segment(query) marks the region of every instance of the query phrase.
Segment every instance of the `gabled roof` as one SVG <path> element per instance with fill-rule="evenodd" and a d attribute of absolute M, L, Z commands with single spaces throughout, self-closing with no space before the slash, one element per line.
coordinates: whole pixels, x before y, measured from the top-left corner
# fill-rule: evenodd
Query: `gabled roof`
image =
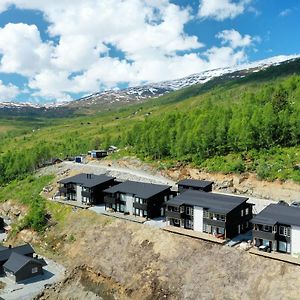
<path fill-rule="evenodd" d="M 119 184 L 105 190 L 103 191 L 106 193 L 114 194 L 119 192 L 120 193 L 131 194 L 143 199 L 147 199 L 152 197 L 162 192 L 169 190 L 172 186 L 155 184 L 140 182 L 130 181 L 126 181 L 124 182 Z"/>
<path fill-rule="evenodd" d="M 178 185 L 187 186 L 197 188 L 205 188 L 213 184 L 213 182 L 212 181 L 200 180 L 190 179 L 186 179 L 178 182 Z"/>
<path fill-rule="evenodd" d="M 82 173 L 77 175 L 63 179 L 57 182 L 64 184 L 73 183 L 78 184 L 85 187 L 89 188 L 106 183 L 110 181 L 115 179 L 115 177 L 108 176 L 104 175 L 98 175 Z"/>
<path fill-rule="evenodd" d="M 185 204 L 186 205 L 197 206 L 202 207 L 212 212 L 221 213 L 228 213 L 235 208 L 248 200 L 248 198 L 228 195 L 212 193 L 208 193 L 201 191 L 191 190 L 187 190 L 179 195 L 168 201 L 167 201 L 166 205 L 176 206 L 178 207 Z"/>
<path fill-rule="evenodd" d="M 274 225 L 277 223 L 288 225 L 293 225 L 300 226 L 300 208 L 277 204 L 270 204 L 265 208 L 251 220 L 252 223 L 257 224 Z"/>
<path fill-rule="evenodd" d="M 23 245 L 12 248 L 2 247 L 4 248 L 0 249 L 0 261 L 2 262 L 8 260 L 8 259 L 13 251 L 21 255 L 26 255 L 35 253 L 34 249 L 32 248 L 30 244 L 26 244 L 24 245 Z"/>
<path fill-rule="evenodd" d="M 20 254 L 13 251 L 12 252 L 9 258 L 3 266 L 6 269 L 14 273 L 14 274 L 16 273 L 26 265 L 30 262 L 33 262 L 42 266 L 42 262 L 39 261 L 35 259 Z"/>

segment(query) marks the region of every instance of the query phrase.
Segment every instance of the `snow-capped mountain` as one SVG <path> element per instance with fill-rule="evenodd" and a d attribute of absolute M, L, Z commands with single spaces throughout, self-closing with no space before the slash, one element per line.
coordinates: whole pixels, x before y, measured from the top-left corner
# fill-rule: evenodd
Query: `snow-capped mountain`
<path fill-rule="evenodd" d="M 55 104 L 40 106 L 36 104 L 26 103 L 0 102 L 0 111 L 19 111 L 17 112 L 40 110 L 45 111 L 63 109 L 67 109 L 90 108 L 96 106 L 101 106 L 101 108 L 106 108 L 118 104 L 135 103 L 142 102 L 148 99 L 158 97 L 171 92 L 197 84 L 203 84 L 215 78 L 221 77 L 226 75 L 228 79 L 240 78 L 252 73 L 265 69 L 271 66 L 279 65 L 285 62 L 290 62 L 300 57 L 300 55 L 292 55 L 288 56 L 278 56 L 259 61 L 246 64 L 242 64 L 237 66 L 208 70 L 179 79 L 172 80 L 161 82 L 142 85 L 121 90 L 109 90 L 95 93 L 77 100 L 65 103 Z"/>
<path fill-rule="evenodd" d="M 123 90 L 110 90 L 96 93 L 72 102 L 67 104 L 67 106 L 74 107 L 82 106 L 85 107 L 89 107 L 94 105 L 101 104 L 104 106 L 112 105 L 116 103 L 123 103 L 140 102 L 150 98 L 155 98 L 163 95 L 167 93 L 191 86 L 197 84 L 203 84 L 215 78 L 227 75 L 233 78 L 240 78 L 245 76 L 250 73 L 258 72 L 271 66 L 275 66 L 285 62 L 300 58 L 300 55 L 293 55 L 289 56 L 278 56 L 255 62 L 231 67 L 214 69 L 191 75 L 180 79 L 148 84 L 140 86 L 128 88 Z"/>

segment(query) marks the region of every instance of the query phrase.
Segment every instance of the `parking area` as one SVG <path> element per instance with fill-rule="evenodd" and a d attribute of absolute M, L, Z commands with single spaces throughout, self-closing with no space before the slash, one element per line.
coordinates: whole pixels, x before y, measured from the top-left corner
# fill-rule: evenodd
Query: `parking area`
<path fill-rule="evenodd" d="M 51 260 L 45 259 L 48 265 L 44 269 L 44 274 L 34 277 L 35 278 L 25 280 L 19 283 L 15 283 L 10 279 L 6 277 L 0 277 L 0 281 L 6 286 L 0 291 L 0 299 L 2 298 L 6 300 L 28 300 L 34 297 L 43 290 L 45 285 L 54 283 L 63 279 L 65 272 L 65 268 Z"/>
<path fill-rule="evenodd" d="M 98 205 L 96 206 L 91 207 L 88 209 L 95 212 L 98 214 L 100 214 L 117 218 L 126 220 L 143 224 L 157 228 L 163 228 L 166 226 L 166 222 L 164 217 L 156 218 L 149 220 L 145 218 L 140 217 L 131 215 L 127 215 L 122 213 L 116 212 L 110 212 L 105 210 L 105 205 Z"/>

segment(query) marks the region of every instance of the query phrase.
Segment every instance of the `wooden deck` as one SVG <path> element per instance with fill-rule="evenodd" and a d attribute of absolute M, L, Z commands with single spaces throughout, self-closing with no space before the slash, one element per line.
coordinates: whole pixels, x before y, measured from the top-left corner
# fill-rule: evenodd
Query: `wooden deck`
<path fill-rule="evenodd" d="M 262 251 L 259 251 L 259 250 L 255 248 L 251 248 L 248 252 L 251 254 L 252 254 L 279 261 L 296 265 L 300 265 L 300 259 L 292 256 L 289 254 L 284 254 L 276 252 L 272 252 L 270 253 Z"/>
<path fill-rule="evenodd" d="M 173 233 L 181 235 L 186 236 L 197 239 L 199 239 L 215 243 L 222 245 L 226 243 L 226 240 L 221 239 L 217 238 L 212 235 L 196 231 L 177 227 L 173 226 L 166 226 L 163 230 Z"/>

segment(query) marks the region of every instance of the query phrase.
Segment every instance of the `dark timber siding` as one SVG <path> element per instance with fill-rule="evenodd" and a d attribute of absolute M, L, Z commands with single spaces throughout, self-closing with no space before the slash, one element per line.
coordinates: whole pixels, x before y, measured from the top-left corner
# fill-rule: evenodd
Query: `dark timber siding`
<path fill-rule="evenodd" d="M 32 262 L 30 262 L 24 266 L 14 274 L 8 271 L 10 270 L 5 270 L 7 276 L 13 279 L 17 282 L 28 279 L 34 277 L 38 275 L 42 275 L 43 273 L 42 265 L 38 263 Z M 37 268 L 37 272 L 36 273 L 32 273 L 33 268 Z"/>
<path fill-rule="evenodd" d="M 247 203 L 248 202 L 245 202 L 240 205 L 227 214 L 226 219 L 226 238 L 232 238 L 239 234 L 239 224 L 240 226 L 240 233 L 243 233 L 251 229 L 250 226 L 250 221 L 252 218 L 252 205 Z M 247 209 L 248 207 L 249 211 L 248 215 L 246 215 L 243 212 L 243 216 L 241 216 L 241 212 L 242 210 L 245 212 L 246 207 Z M 246 226 L 248 223 L 248 227 Z"/>

